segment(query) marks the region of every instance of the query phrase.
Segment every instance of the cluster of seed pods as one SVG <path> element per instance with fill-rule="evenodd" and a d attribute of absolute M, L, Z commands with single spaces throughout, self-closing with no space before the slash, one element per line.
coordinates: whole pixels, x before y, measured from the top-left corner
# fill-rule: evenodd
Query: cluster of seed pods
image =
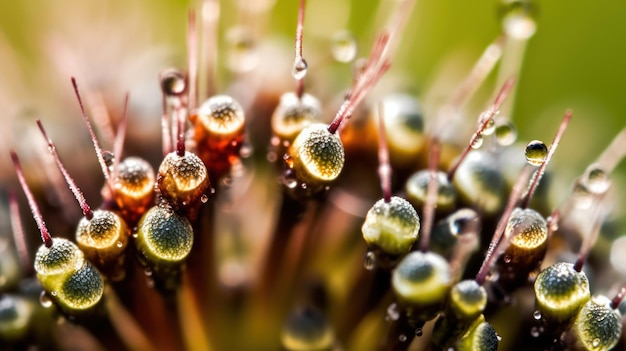
<path fill-rule="evenodd" d="M 501 114 L 507 95 L 511 94 L 516 80 L 512 77 L 499 86 L 493 103 L 477 118 L 478 128 L 463 148 L 442 141 L 446 124 L 452 124 L 459 110 L 495 66 L 507 40 L 525 42 L 535 31 L 528 9 L 518 3 L 505 18 L 505 33 L 491 44 L 474 69 L 438 114 L 438 121 L 427 133 L 419 102 L 407 94 L 391 94 L 366 111 L 357 107 L 391 65 L 391 53 L 409 5 L 401 6 L 393 24 L 376 37 L 370 56 L 364 60 L 334 119 L 325 124 L 320 101 L 303 87 L 309 65 L 302 55 L 304 3 L 300 1 L 293 75 L 296 81 L 295 92 L 286 92 L 279 98 L 269 122 L 272 134 L 266 156 L 278 175 L 282 198 L 276 233 L 260 270 L 259 296 L 265 296 L 289 252 L 284 235 L 293 234 L 302 217 L 316 217 L 316 209 L 328 202 L 350 156 L 376 149 L 383 198 L 362 214 L 361 232 L 367 248 L 361 275 L 377 283 L 365 287 L 383 293 L 367 295 L 364 309 L 354 308 L 354 318 L 365 319 L 373 306 L 385 304 L 384 322 L 387 333 L 379 349 L 404 350 L 418 343 L 434 350 L 497 350 L 501 341 L 497 325 L 490 324 L 499 307 L 512 305 L 515 294 L 534 285 L 534 312 L 528 334 L 543 349 L 612 350 L 622 335 L 622 317 L 619 310 L 626 286 L 613 299 L 600 295 L 591 297 L 590 282 L 582 268 L 605 217 L 600 205 L 610 185 L 609 174 L 624 153 L 625 131 L 604 152 L 613 156 L 608 165 L 602 157 L 579 178 L 569 199 L 548 218 L 533 208 L 534 195 L 572 115 L 568 110 L 550 146 L 535 139 L 525 146 L 525 162 L 514 181 L 507 179 L 499 160 L 517 137 L 513 123 Z M 120 286 L 133 278 L 133 259 L 144 272 L 150 284 L 167 300 L 181 291 L 184 269 L 202 269 L 184 266 L 199 238 L 204 206 L 241 164 L 247 141 L 244 108 L 229 95 L 214 95 L 198 105 L 195 18 L 190 14 L 189 66 L 186 72 L 170 68 L 159 75 L 163 99 L 162 130 L 163 158 L 156 172 L 147 160 L 137 157 L 122 157 L 126 115 L 117 131 L 114 153 L 103 151 L 87 117 L 75 79 L 71 79 L 105 179 L 102 205 L 93 211 L 65 167 L 41 121 L 37 122 L 48 148 L 85 216 L 76 225 L 75 242 L 50 235 L 14 151 L 10 155 L 43 241 L 33 261 L 46 305 L 56 305 L 62 315 L 76 322 L 106 316 L 108 285 Z M 309 301 L 286 317 L 279 342 L 284 350 L 332 350 L 343 342 L 330 325 L 322 302 Z M 578 206 L 594 211 L 590 228 L 575 228 L 586 235 L 576 263 L 558 262 L 541 269 L 552 236 Z M 353 61 L 351 37 L 341 36 L 336 60 Z M 392 164 L 401 169 L 402 186 L 392 186 Z M 306 251 L 296 252 L 297 264 L 307 261 Z M 361 118 L 357 126 L 346 122 L 354 115 Z M 377 148 L 361 141 L 377 139 Z M 296 265 L 293 275 L 302 272 Z"/>

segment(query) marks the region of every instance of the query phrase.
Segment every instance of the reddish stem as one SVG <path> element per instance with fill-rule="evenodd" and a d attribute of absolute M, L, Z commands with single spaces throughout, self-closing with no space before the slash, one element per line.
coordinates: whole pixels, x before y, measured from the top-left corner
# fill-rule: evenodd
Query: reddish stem
<path fill-rule="evenodd" d="M 300 0 L 298 13 L 296 33 L 295 48 L 295 64 L 297 64 L 303 60 L 303 34 L 304 20 L 305 4 L 305 0 Z M 304 91 L 304 76 L 300 79 L 296 79 L 296 93 L 299 98 L 301 98 Z"/>
<path fill-rule="evenodd" d="M 198 54 L 198 49 L 197 47 L 198 43 L 195 11 L 191 10 L 190 9 L 188 17 L 188 31 L 187 35 L 188 65 L 188 109 L 194 109 L 197 105 L 197 90 Z"/>
<path fill-rule="evenodd" d="M 435 212 L 438 194 L 438 189 L 437 172 L 440 155 L 440 146 L 437 138 L 432 138 L 430 144 L 430 151 L 428 163 L 429 179 L 427 187 L 426 197 L 424 202 L 423 215 L 424 217 L 422 229 L 422 236 L 420 250 L 424 253 L 428 252 L 429 242 L 431 232 L 434 219 Z"/>
<path fill-rule="evenodd" d="M 378 106 L 379 122 L 378 136 L 379 140 L 378 157 L 379 163 L 378 174 L 379 174 L 384 201 L 388 204 L 391 200 L 391 175 L 392 171 L 389 160 L 389 152 L 386 134 L 384 115 L 384 103 L 381 101 Z"/>
<path fill-rule="evenodd" d="M 29 270 L 31 266 L 31 260 L 26 239 L 21 220 L 17 199 L 15 194 L 13 191 L 9 191 L 9 206 L 12 230 L 14 240 L 17 251 L 19 257 L 21 262 L 22 268 L 25 271 Z"/>
<path fill-rule="evenodd" d="M 11 157 L 17 176 L 25 195 L 26 195 L 32 214 L 36 222 L 41 234 L 41 238 L 45 246 L 49 248 L 53 245 L 52 238 L 47 228 L 40 210 L 35 202 L 34 197 L 31 191 L 26 182 L 20 162 L 18 157 L 14 150 L 11 150 L 10 153 Z"/>
<path fill-rule="evenodd" d="M 621 287 L 621 288 L 615 296 L 611 301 L 610 306 L 613 309 L 617 309 L 619 306 L 621 302 L 626 295 L 626 285 L 625 285 Z"/>
<path fill-rule="evenodd" d="M 115 157 L 113 167 L 113 180 L 117 177 L 119 165 L 122 157 L 123 150 L 128 123 L 128 113 L 129 93 L 126 93 L 124 101 L 123 114 L 118 126 L 117 133 L 115 137 L 114 148 L 114 155 Z"/>

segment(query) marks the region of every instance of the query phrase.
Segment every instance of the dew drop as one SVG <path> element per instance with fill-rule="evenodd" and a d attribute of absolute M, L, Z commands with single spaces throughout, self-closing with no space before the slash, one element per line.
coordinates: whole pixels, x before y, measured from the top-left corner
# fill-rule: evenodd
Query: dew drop
<path fill-rule="evenodd" d="M 145 276 L 149 277 L 152 276 L 153 272 L 151 269 L 145 269 L 144 272 Z"/>
<path fill-rule="evenodd" d="M 530 331 L 531 336 L 535 338 L 539 337 L 540 336 L 539 329 L 535 326 L 533 326 Z"/>
<path fill-rule="evenodd" d="M 502 337 L 498 334 L 496 334 L 496 337 L 498 341 L 501 341 L 502 339 Z"/>
<path fill-rule="evenodd" d="M 512 122 L 508 122 L 503 124 L 496 126 L 495 131 L 496 141 L 502 146 L 507 146 L 511 145 L 516 141 L 517 137 L 517 130 Z"/>
<path fill-rule="evenodd" d="M 228 187 L 232 186 L 233 181 L 232 176 L 228 175 L 227 175 L 222 179 L 222 183 L 225 187 L 229 188 Z"/>
<path fill-rule="evenodd" d="M 276 152 L 272 151 L 269 151 L 266 156 L 266 158 L 268 161 L 268 162 L 272 163 L 276 162 L 277 158 L 277 156 Z"/>
<path fill-rule="evenodd" d="M 396 321 L 398 320 L 400 316 L 400 312 L 399 311 L 396 303 L 393 303 L 387 307 L 386 316 L 388 320 L 392 321 Z"/>
<path fill-rule="evenodd" d="M 373 271 L 376 266 L 376 256 L 374 252 L 372 251 L 368 251 L 365 256 L 364 261 L 364 265 L 365 269 L 371 271 L 372 269 Z"/>
<path fill-rule="evenodd" d="M 349 31 L 343 30 L 335 34 L 332 39 L 332 46 L 331 51 L 334 59 L 339 62 L 346 63 L 351 62 L 355 58 L 357 51 L 357 45 L 356 40 L 353 34 Z"/>
<path fill-rule="evenodd" d="M 471 146 L 474 149 L 478 149 L 483 145 L 484 139 L 482 135 L 477 135 L 475 139 L 472 141 Z"/>
<path fill-rule="evenodd" d="M 303 57 L 297 57 L 294 63 L 292 74 L 295 79 L 299 80 L 303 79 L 306 75 L 308 67 L 308 65 L 306 61 Z"/>
<path fill-rule="evenodd" d="M 533 318 L 536 320 L 540 320 L 542 317 L 542 315 L 540 311 L 539 310 L 535 310 L 533 313 Z"/>
<path fill-rule="evenodd" d="M 123 243 L 121 241 L 117 241 L 116 244 L 116 245 L 118 248 L 122 248 L 123 247 Z"/>
<path fill-rule="evenodd" d="M 282 181 L 285 186 L 290 189 L 294 189 L 296 188 L 298 184 L 295 174 L 292 170 L 287 170 L 284 174 L 282 178 Z"/>
<path fill-rule="evenodd" d="M 611 184 L 609 177 L 606 171 L 597 165 L 590 165 L 586 170 L 581 180 L 582 185 L 590 192 L 594 194 L 602 194 L 607 191 Z"/>
<path fill-rule="evenodd" d="M 421 328 L 416 328 L 415 330 L 415 334 L 417 337 L 421 337 L 423 334 L 423 329 Z"/>
<path fill-rule="evenodd" d="M 248 144 L 244 144 L 241 148 L 239 154 L 240 157 L 243 158 L 247 158 L 251 156 L 253 152 L 253 150 L 252 146 Z"/>
<path fill-rule="evenodd" d="M 543 163 L 547 156 L 548 150 L 546 145 L 541 141 L 537 140 L 533 140 L 527 144 L 525 151 L 525 156 L 528 163 L 533 166 L 539 166 Z"/>
<path fill-rule="evenodd" d="M 599 338 L 595 338 L 592 342 L 592 345 L 594 348 L 599 346 L 600 344 L 600 340 Z"/>
<path fill-rule="evenodd" d="M 508 264 L 509 263 L 512 261 L 512 257 L 509 255 L 504 255 L 503 258 L 504 262 Z"/>
<path fill-rule="evenodd" d="M 486 126 L 483 130 L 481 134 L 484 135 L 489 135 L 493 134 L 496 128 L 495 118 L 490 118 L 490 119 Z"/>
<path fill-rule="evenodd" d="M 135 230 L 132 235 L 133 238 L 136 239 L 138 238 L 138 234 Z"/>
<path fill-rule="evenodd" d="M 202 194 L 200 198 L 200 199 L 202 203 L 206 203 L 207 202 L 209 198 L 208 195 L 204 194 Z"/>
<path fill-rule="evenodd" d="M 405 334 L 401 334 L 398 336 L 398 340 L 401 342 L 406 342 L 408 338 L 407 337 Z"/>
<path fill-rule="evenodd" d="M 50 295 L 53 297 L 55 297 L 59 294 L 55 291 L 51 291 L 53 292 L 50 292 Z"/>
<path fill-rule="evenodd" d="M 302 189 L 305 190 L 307 189 L 308 185 L 306 183 L 302 183 L 301 186 Z"/>
<path fill-rule="evenodd" d="M 49 295 L 44 291 L 42 291 L 39 297 L 39 301 L 43 308 L 49 308 L 52 306 L 53 302 L 53 301 Z"/>
<path fill-rule="evenodd" d="M 533 18 L 523 13 L 517 13 L 506 16 L 503 20 L 502 25 L 505 33 L 510 37 L 523 40 L 528 39 L 533 36 L 536 31 L 536 24 Z"/>

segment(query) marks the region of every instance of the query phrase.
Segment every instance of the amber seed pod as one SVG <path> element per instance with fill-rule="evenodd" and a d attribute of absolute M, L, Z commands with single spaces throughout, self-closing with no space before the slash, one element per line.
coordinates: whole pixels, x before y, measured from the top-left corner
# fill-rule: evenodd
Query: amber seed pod
<path fill-rule="evenodd" d="M 611 300 L 604 296 L 593 296 L 581 309 L 578 313 L 574 322 L 573 329 L 578 341 L 586 351 L 607 351 L 612 349 L 618 342 L 620 338 L 622 329 L 621 316 L 617 310 L 611 307 Z"/>
<path fill-rule="evenodd" d="M 154 194 L 154 189 L 155 175 L 154 170 L 148 162 L 138 157 L 126 157 L 119 165 L 116 179 L 114 180 L 115 198 L 117 204 L 129 221 L 134 222 L 152 205 Z"/>
<path fill-rule="evenodd" d="M 167 199 L 171 203 L 181 207 L 186 207 L 192 204 L 202 196 L 209 185 L 209 179 L 207 170 L 201 159 L 193 153 L 186 151 L 184 156 L 179 156 L 176 152 L 172 152 L 165 156 L 159 168 L 158 172 L 157 183 L 163 197 Z"/>
<path fill-rule="evenodd" d="M 420 226 L 420 220 L 418 214 L 410 203 L 400 197 L 392 196 L 389 202 L 385 202 L 384 199 L 379 200 L 368 212 L 362 227 L 363 237 L 370 248 L 374 250 L 378 249 L 387 254 L 393 256 L 398 256 L 407 253 L 418 237 Z"/>

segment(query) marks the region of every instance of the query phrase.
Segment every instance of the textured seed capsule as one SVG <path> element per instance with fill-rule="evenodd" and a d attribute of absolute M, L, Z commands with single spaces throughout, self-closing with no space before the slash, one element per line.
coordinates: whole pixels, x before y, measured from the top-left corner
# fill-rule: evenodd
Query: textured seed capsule
<path fill-rule="evenodd" d="M 179 156 L 175 151 L 166 155 L 159 168 L 157 182 L 159 188 L 163 196 L 171 202 L 178 206 L 185 207 L 191 204 L 197 200 L 202 196 L 209 185 L 209 179 L 207 170 L 201 159 L 193 153 L 186 151 L 184 156 Z"/>
<path fill-rule="evenodd" d="M 422 170 L 413 174 L 407 181 L 405 186 L 407 195 L 407 199 L 417 207 L 421 208 L 425 203 L 428 185 L 430 181 L 430 172 L 427 170 Z M 437 172 L 437 200 L 436 205 L 438 211 L 449 211 L 454 207 L 456 200 L 456 192 L 453 186 L 449 181 L 445 173 L 441 172 Z"/>
<path fill-rule="evenodd" d="M 34 267 L 38 277 L 44 289 L 49 292 L 57 291 L 68 276 L 81 267 L 82 267 L 85 261 L 83 252 L 71 241 L 61 238 L 52 238 L 52 246 L 48 247 L 41 245 L 36 254 Z"/>
<path fill-rule="evenodd" d="M 487 294 L 485 289 L 474 280 L 464 280 L 454 285 L 450 292 L 450 301 L 449 299 L 450 309 L 459 320 L 472 320 L 479 317 L 485 309 L 487 302 Z"/>
<path fill-rule="evenodd" d="M 193 242 L 193 230 L 189 222 L 186 218 L 174 213 L 170 208 L 159 206 L 155 206 L 150 209 L 141 219 L 138 225 L 136 245 L 139 252 L 145 260 L 147 264 L 156 266 L 161 265 L 168 266 L 180 264 L 187 256 L 191 250 Z"/>
<path fill-rule="evenodd" d="M 515 208 L 512 213 L 505 230 L 505 236 L 511 236 L 512 240 L 510 245 L 505 252 L 503 256 L 511 258 L 509 263 L 513 265 L 529 266 L 540 262 L 543 258 L 547 247 L 548 229 L 546 220 L 537 211 L 530 209 Z"/>
<path fill-rule="evenodd" d="M 480 223 L 480 218 L 475 211 L 467 208 L 462 208 L 437 223 L 434 227 L 430 242 L 430 250 L 439 254 L 445 257 L 451 255 L 461 235 L 476 233 L 479 231 Z M 477 240 L 481 239 L 477 236 Z"/>
<path fill-rule="evenodd" d="M 104 292 L 104 282 L 102 276 L 96 268 L 85 260 L 83 266 L 69 275 L 63 282 L 55 299 L 62 309 L 72 312 L 82 311 L 87 310 L 95 306 L 102 299 Z"/>
<path fill-rule="evenodd" d="M 119 165 L 116 179 L 114 181 L 115 197 L 117 205 L 127 218 L 134 222 L 152 205 L 154 194 L 155 173 L 151 165 L 146 161 L 137 157 L 127 157 Z"/>
<path fill-rule="evenodd" d="M 392 287 L 397 297 L 402 301 L 410 305 L 416 306 L 427 306 L 441 303 L 446 297 L 451 285 L 451 279 L 450 268 L 447 262 L 440 256 L 436 254 L 428 252 L 424 253 L 417 251 L 410 253 L 404 257 L 393 272 L 392 279 Z"/>
<path fill-rule="evenodd" d="M 310 94 L 304 93 L 300 99 L 295 93 L 290 92 L 282 95 L 280 101 L 273 114 L 271 122 L 273 133 L 281 139 L 292 142 L 301 131 L 312 123 L 318 120 L 322 112 L 319 100 Z"/>
<path fill-rule="evenodd" d="M 339 138 L 327 130 L 328 126 L 324 124 L 312 124 L 304 129 L 296 138 L 289 149 L 288 153 L 291 158 L 290 162 L 297 178 L 300 182 L 310 185 L 326 184 L 336 179 L 339 175 L 343 167 L 345 158 L 343 146 Z"/>
<path fill-rule="evenodd" d="M 294 351 L 306 351 L 331 350 L 334 337 L 326 317 L 318 310 L 310 307 L 297 310 L 291 314 L 282 330 L 281 337 L 281 342 L 285 350 Z"/>
<path fill-rule="evenodd" d="M 473 207 L 477 207 L 487 214 L 492 214 L 498 211 L 503 205 L 504 200 L 505 182 L 503 175 L 497 168 L 492 156 L 486 152 L 480 151 L 471 151 L 460 165 L 455 174 L 453 181 L 458 194 L 463 200 Z"/>
<path fill-rule="evenodd" d="M 576 271 L 572 263 L 559 262 L 543 270 L 537 277 L 534 284 L 534 288 L 536 300 L 536 305 L 541 313 L 542 317 L 548 320 L 553 320 L 560 323 L 568 321 L 576 315 L 580 309 L 590 298 L 589 282 L 585 273 Z"/>
<path fill-rule="evenodd" d="M 499 337 L 494 328 L 489 323 L 485 322 L 484 317 L 481 315 L 472 326 L 468 332 L 457 344 L 457 350 L 462 351 L 497 351 L 498 349 Z"/>
<path fill-rule="evenodd" d="M 117 281 L 123 279 L 125 272 L 123 268 L 124 257 L 129 235 L 127 226 L 124 220 L 116 214 L 110 211 L 100 210 L 93 211 L 93 218 L 89 220 L 83 217 L 78 225 L 76 233 L 76 241 L 78 246 L 84 253 L 87 259 L 98 267 L 110 280 Z"/>
<path fill-rule="evenodd" d="M 397 256 L 407 253 L 413 244 L 417 239 L 420 227 L 420 221 L 416 211 L 410 203 L 399 197 L 393 196 L 388 203 L 381 199 L 368 211 L 362 229 L 363 237 L 371 250 L 379 249 L 388 255 Z"/>
<path fill-rule="evenodd" d="M 577 315 L 574 324 L 573 329 L 578 341 L 586 351 L 607 351 L 612 349 L 618 342 L 620 338 L 622 329 L 621 316 L 618 311 L 612 308 L 610 299 L 604 296 L 593 296 L 582 308 Z"/>
<path fill-rule="evenodd" d="M 0 340 L 11 341 L 19 340 L 26 336 L 30 325 L 34 309 L 31 303 L 25 298 L 18 295 L 10 294 L 3 294 L 0 298 Z"/>
<path fill-rule="evenodd" d="M 393 163 L 399 163 L 403 164 L 412 163 L 423 148 L 425 139 L 423 132 L 424 124 L 424 119 L 421 106 L 415 98 L 407 94 L 393 94 L 385 97 L 382 101 L 382 108 L 385 120 L 385 133 L 389 148 L 390 156 Z M 379 108 L 373 108 L 373 120 L 378 121 Z"/>

